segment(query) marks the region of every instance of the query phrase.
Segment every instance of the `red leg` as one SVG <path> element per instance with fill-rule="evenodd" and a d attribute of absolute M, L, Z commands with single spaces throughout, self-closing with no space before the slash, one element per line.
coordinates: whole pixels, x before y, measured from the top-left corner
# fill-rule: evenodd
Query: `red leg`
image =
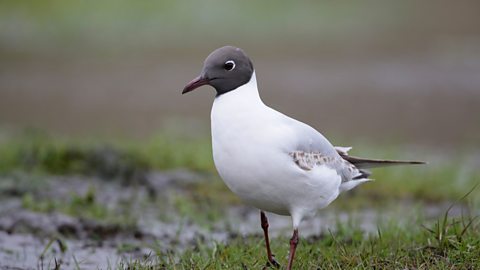
<path fill-rule="evenodd" d="M 261 222 L 261 226 L 264 232 L 264 236 L 266 245 L 268 260 L 270 264 L 276 267 L 278 267 L 280 266 L 278 262 L 274 259 L 274 256 L 271 251 L 269 241 L 268 231 L 269 225 L 268 220 L 264 212 L 262 211 L 260 212 Z"/>
<path fill-rule="evenodd" d="M 290 251 L 288 263 L 287 270 L 291 270 L 292 268 L 294 257 L 297 245 L 299 241 L 298 234 L 298 229 L 294 229 L 293 235 L 291 239 L 290 240 Z"/>

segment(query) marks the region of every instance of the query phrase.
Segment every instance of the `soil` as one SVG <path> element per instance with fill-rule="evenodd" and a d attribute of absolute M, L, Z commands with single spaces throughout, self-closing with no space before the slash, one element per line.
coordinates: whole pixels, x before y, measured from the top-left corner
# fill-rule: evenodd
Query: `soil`
<path fill-rule="evenodd" d="M 252 235 L 261 236 L 258 210 L 244 205 L 226 205 L 224 211 L 225 216 L 206 226 L 195 221 L 195 217 L 181 216 L 172 208 L 159 205 L 163 203 L 169 203 L 169 195 L 183 196 L 191 184 L 212 180 L 202 175 L 183 170 L 165 172 L 153 172 L 148 175 L 146 183 L 139 185 L 126 184 L 121 181 L 106 181 L 99 178 L 79 176 L 41 177 L 41 184 L 24 185 L 23 181 L 33 181 L 27 176 L 14 178 L 4 177 L 2 181 L 0 211 L 0 269 L 52 269 L 57 263 L 66 269 L 73 269 L 77 264 L 84 268 L 96 268 L 103 269 L 136 259 L 140 259 L 153 254 L 161 254 L 171 250 L 180 251 L 193 248 L 200 242 L 210 245 L 215 241 L 225 243 L 236 237 Z M 367 233 L 375 233 L 379 222 L 395 215 L 413 216 L 418 215 L 423 216 L 426 220 L 435 219 L 442 215 L 450 204 L 449 202 L 428 206 L 416 207 L 414 202 L 403 202 L 400 207 L 389 209 L 364 209 L 352 211 L 326 208 L 315 217 L 302 222 L 301 236 L 308 241 L 327 235 L 328 230 L 335 230 L 337 223 L 352 224 Z M 34 211 L 26 207 L 21 199 L 27 194 L 34 194 L 38 200 L 49 199 L 68 202 L 69 197 L 74 195 L 85 196 L 93 187 L 97 191 L 94 201 L 112 211 L 130 211 L 127 215 L 135 221 L 124 222 L 110 218 L 94 219 L 70 215 L 55 210 L 47 211 Z M 271 236 L 290 236 L 291 218 L 269 214 Z M 461 215 L 462 205 L 451 210 L 451 215 Z M 7 185 L 13 181 L 16 185 Z"/>

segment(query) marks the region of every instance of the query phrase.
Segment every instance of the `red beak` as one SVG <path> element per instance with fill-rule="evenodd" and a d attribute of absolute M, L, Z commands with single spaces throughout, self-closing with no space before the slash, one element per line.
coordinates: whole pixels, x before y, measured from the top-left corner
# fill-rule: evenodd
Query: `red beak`
<path fill-rule="evenodd" d="M 194 90 L 199 87 L 205 85 L 209 84 L 209 79 L 205 78 L 201 76 L 198 76 L 185 86 L 182 92 L 182 94 L 184 94 Z"/>

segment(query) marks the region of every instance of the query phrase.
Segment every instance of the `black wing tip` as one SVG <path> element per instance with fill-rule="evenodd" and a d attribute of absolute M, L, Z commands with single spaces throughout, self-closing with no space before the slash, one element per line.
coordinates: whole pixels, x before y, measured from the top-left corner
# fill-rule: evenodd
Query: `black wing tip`
<path fill-rule="evenodd" d="M 393 160 L 369 160 L 371 161 L 366 161 L 366 163 L 376 164 L 393 165 L 426 165 L 429 163 L 422 161 L 411 161 Z"/>
<path fill-rule="evenodd" d="M 397 166 L 406 165 L 424 165 L 429 163 L 423 161 L 401 160 L 392 160 L 372 159 L 368 159 L 360 158 L 352 156 L 342 156 L 343 160 L 344 159 L 358 168 L 371 168 L 388 166 L 392 166 L 399 165 Z"/>
<path fill-rule="evenodd" d="M 428 162 L 420 161 L 408 161 L 405 163 L 409 164 L 416 165 L 428 165 Z"/>

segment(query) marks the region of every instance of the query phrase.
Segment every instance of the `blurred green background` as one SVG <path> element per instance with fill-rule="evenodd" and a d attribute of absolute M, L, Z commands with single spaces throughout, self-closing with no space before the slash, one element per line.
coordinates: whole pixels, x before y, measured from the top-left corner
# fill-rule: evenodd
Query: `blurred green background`
<path fill-rule="evenodd" d="M 314 126 L 337 144 L 348 144 L 354 141 L 362 141 L 428 145 L 437 148 L 466 148 L 479 143 L 480 137 L 480 3 L 476 1 L 313 1 L 245 1 L 239 2 L 219 1 L 186 2 L 182 1 L 1 1 L 0 9 L 0 127 L 9 130 L 27 127 L 34 127 L 69 136 L 100 135 L 142 138 L 166 127 L 209 134 L 209 111 L 214 94 L 212 89 L 206 88 L 186 96 L 179 95 L 182 87 L 200 71 L 204 58 L 215 48 L 229 44 L 243 48 L 254 61 L 261 94 L 266 103 L 285 113 Z"/>

